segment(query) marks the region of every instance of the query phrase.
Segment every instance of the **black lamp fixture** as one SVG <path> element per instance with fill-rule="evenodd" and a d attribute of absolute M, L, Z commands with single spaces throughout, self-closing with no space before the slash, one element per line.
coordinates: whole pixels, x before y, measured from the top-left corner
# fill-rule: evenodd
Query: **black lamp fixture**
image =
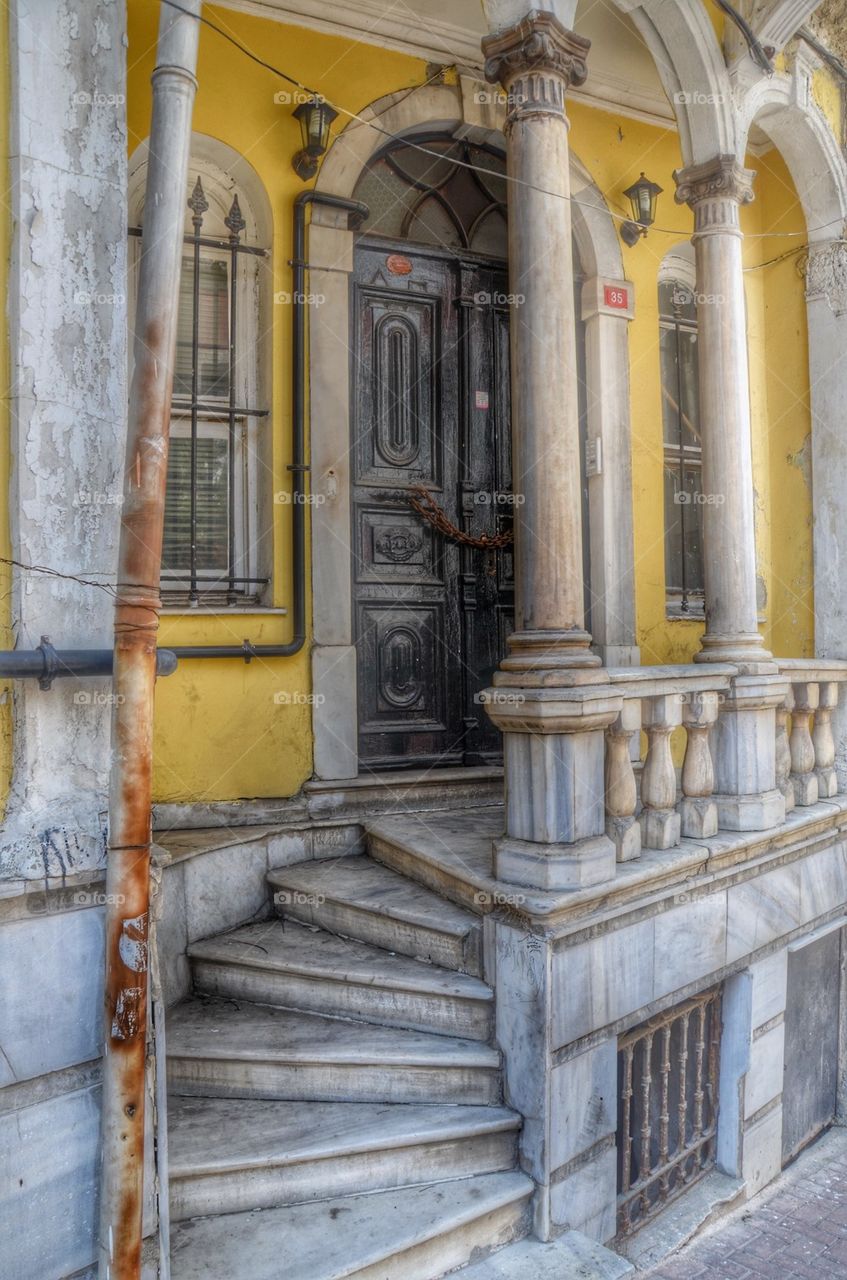
<path fill-rule="evenodd" d="M 663 189 L 645 177 L 644 171 L 638 180 L 622 193 L 629 199 L 633 214 L 633 220 L 624 222 L 621 227 L 621 236 L 625 243 L 631 247 L 635 245 L 642 236 L 646 236 L 648 228 L 655 223 L 657 198 Z"/>
<path fill-rule="evenodd" d="M 293 113 L 300 124 L 303 145 L 301 150 L 293 157 L 292 164 L 297 175 L 304 181 L 311 179 L 317 172 L 319 159 L 328 149 L 330 128 L 338 113 L 320 95 L 315 95 L 300 104 Z"/>

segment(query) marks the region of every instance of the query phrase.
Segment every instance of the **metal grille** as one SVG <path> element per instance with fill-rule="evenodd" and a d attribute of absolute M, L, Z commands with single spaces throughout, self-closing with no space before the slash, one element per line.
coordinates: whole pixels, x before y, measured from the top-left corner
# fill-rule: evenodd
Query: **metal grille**
<path fill-rule="evenodd" d="M 720 988 L 713 988 L 627 1032 L 619 1041 L 618 1070 L 618 1237 L 631 1234 L 715 1165 L 718 1094 L 718 1070 L 721 1014 Z"/>
<path fill-rule="evenodd" d="M 266 258 L 267 250 L 240 242 L 246 224 L 236 194 L 224 222 L 229 234 L 225 239 L 203 235 L 204 215 L 210 207 L 199 175 L 188 202 L 193 232 L 186 234 L 172 403 L 173 421 L 185 420 L 189 424 L 187 436 L 172 439 L 169 463 L 162 589 L 187 597 L 190 605 L 221 598 L 229 605 L 256 594 L 269 579 L 245 576 L 237 538 L 238 512 L 248 497 L 236 491 L 244 476 L 238 463 L 245 420 L 266 418 L 269 410 L 238 403 L 239 300 L 239 261 L 244 255 Z M 133 227 L 129 235 L 141 236 L 141 228 Z"/>

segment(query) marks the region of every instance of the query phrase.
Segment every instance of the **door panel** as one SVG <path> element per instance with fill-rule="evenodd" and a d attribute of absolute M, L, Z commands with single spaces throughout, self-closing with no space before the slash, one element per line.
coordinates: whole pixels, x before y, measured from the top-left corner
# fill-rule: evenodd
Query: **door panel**
<path fill-rule="evenodd" d="M 796 950 L 789 950 L 787 996 L 785 1019 L 785 1056 L 783 1098 L 783 1163 L 788 1162 L 824 1128 L 832 1122 L 835 1113 L 838 1063 L 842 930 L 835 930 L 815 942 Z"/>
<path fill-rule="evenodd" d="M 509 527 L 508 313 L 495 297 L 506 293 L 503 267 L 442 257 L 425 250 L 406 250 L 401 261 L 411 269 L 402 277 L 391 273 L 398 260 L 395 246 L 360 242 L 356 249 L 351 301 L 353 334 L 352 542 L 361 760 L 364 766 L 386 768 L 499 760 L 501 739 L 480 706 L 479 691 L 488 685 L 512 625 L 511 553 L 492 554 L 462 545 L 436 530 L 408 506 L 408 487 L 424 483 L 453 525 L 475 536 Z"/>

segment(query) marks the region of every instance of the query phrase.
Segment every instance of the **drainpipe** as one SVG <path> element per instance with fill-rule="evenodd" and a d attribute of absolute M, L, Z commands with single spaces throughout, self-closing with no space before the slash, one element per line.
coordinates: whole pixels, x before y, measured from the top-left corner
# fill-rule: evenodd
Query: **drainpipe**
<path fill-rule="evenodd" d="M 170 650 L 178 659 L 241 658 L 248 662 L 254 657 L 286 657 L 296 655 L 304 646 L 306 635 L 306 533 L 303 477 L 309 469 L 306 459 L 305 431 L 306 339 L 306 211 L 310 203 L 348 212 L 351 220 L 356 226 L 369 216 L 369 208 L 365 203 L 309 189 L 295 199 L 292 268 L 293 327 L 292 344 L 292 460 L 288 468 L 292 476 L 293 638 L 289 643 L 278 645 L 254 645 L 246 639 L 241 646 L 171 646 Z"/>
<path fill-rule="evenodd" d="M 157 64 L 153 76 L 153 104 L 135 332 L 134 368 L 129 401 L 126 462 L 116 595 L 108 849 L 106 881 L 106 973 L 98 1263 L 100 1280 L 138 1280 L 141 1262 L 146 1037 L 147 1033 L 147 956 L 151 827 L 152 730 L 169 420 L 192 113 L 202 0 L 181 0 L 186 13 L 161 5 Z"/>

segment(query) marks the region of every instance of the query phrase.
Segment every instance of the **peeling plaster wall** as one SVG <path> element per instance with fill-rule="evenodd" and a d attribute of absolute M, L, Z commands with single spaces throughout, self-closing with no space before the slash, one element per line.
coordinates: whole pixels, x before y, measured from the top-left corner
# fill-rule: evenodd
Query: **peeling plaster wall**
<path fill-rule="evenodd" d="M 82 6 L 63 0 L 20 0 L 12 6 L 11 185 L 14 229 L 10 281 L 11 422 L 12 459 L 11 532 L 14 558 L 26 565 L 49 567 L 51 574 L 16 568 L 12 588 L 13 625 L 18 648 L 34 648 L 45 633 L 57 647 L 110 647 L 113 599 L 107 588 L 115 573 L 126 405 L 126 165 L 124 7 L 120 0 L 102 0 Z M 106 682 L 89 681 L 75 689 L 66 680 L 46 694 L 32 681 L 16 683 L 14 699 L 13 776 L 0 852 L 0 879 L 59 877 L 97 864 L 102 858 L 110 709 Z M 62 574 L 76 575 L 104 586 L 85 585 Z"/>
<path fill-rule="evenodd" d="M 12 230 L 8 293 L 11 481 L 9 488 L 11 555 L 23 565 L 50 568 L 50 574 L 15 568 L 11 580 L 11 636 L 19 648 L 34 648 L 45 633 L 57 647 L 111 647 L 113 601 L 126 419 L 126 249 L 125 4 L 121 0 L 13 0 L 10 7 L 10 111 L 9 184 Z M 44 1280 L 88 1270 L 95 1258 L 103 956 L 102 866 L 109 757 L 109 681 L 60 681 L 46 693 L 33 681 L 14 681 L 12 778 L 0 840 L 0 996 L 0 1275 L 18 1280 Z"/>

